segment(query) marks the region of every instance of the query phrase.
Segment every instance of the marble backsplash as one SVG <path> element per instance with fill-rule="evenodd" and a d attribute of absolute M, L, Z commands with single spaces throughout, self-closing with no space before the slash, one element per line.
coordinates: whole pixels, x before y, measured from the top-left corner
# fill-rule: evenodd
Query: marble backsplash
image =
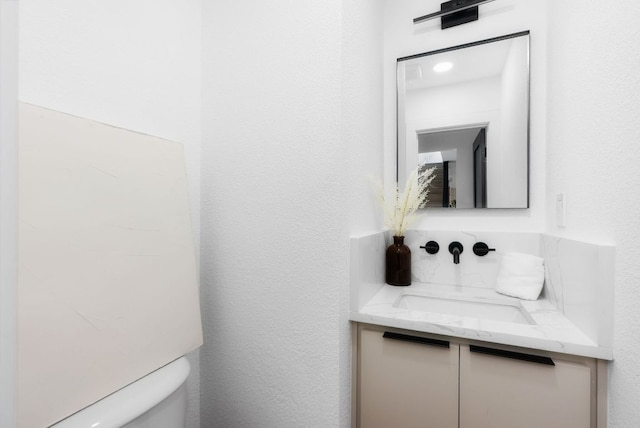
<path fill-rule="evenodd" d="M 541 255 L 545 260 L 545 287 L 549 300 L 570 320 L 595 342 L 602 346 L 613 347 L 613 328 L 615 247 L 611 245 L 602 245 L 545 235 L 541 235 L 542 249 Z"/>
<path fill-rule="evenodd" d="M 516 232 L 432 231 L 408 231 L 404 239 L 412 253 L 412 282 L 417 283 L 430 283 L 494 289 L 503 254 L 510 252 L 520 252 L 542 257 L 545 261 L 545 284 L 540 298 L 547 300 L 595 342 L 603 346 L 612 346 L 613 326 L 614 246 L 591 243 L 536 233 Z M 351 311 L 358 311 L 384 286 L 384 256 L 386 248 L 393 240 L 388 232 L 380 232 L 351 238 Z M 455 240 L 464 245 L 459 264 L 455 265 L 447 247 Z M 483 242 L 495 250 L 482 257 L 474 254 L 471 247 L 477 242 Z M 429 241 L 437 241 L 441 250 L 433 256 L 420 247 Z"/>
<path fill-rule="evenodd" d="M 495 280 L 497 276 L 502 256 L 505 252 L 516 251 L 540 256 L 541 250 L 539 235 L 524 233 L 468 232 L 428 231 L 410 231 L 406 234 L 405 241 L 412 251 L 412 279 L 417 282 L 432 283 L 488 288 L 494 288 Z M 460 255 L 460 264 L 454 265 L 452 255 L 448 250 L 449 243 L 457 241 L 463 245 L 463 251 Z M 489 252 L 486 256 L 476 256 L 471 249 L 476 242 L 483 242 L 496 251 Z M 430 241 L 436 241 L 441 248 L 437 254 L 431 255 L 419 247 Z"/>

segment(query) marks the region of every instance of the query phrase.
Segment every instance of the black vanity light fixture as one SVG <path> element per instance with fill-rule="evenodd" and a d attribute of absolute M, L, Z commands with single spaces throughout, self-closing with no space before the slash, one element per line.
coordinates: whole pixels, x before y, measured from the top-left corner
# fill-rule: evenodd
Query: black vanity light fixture
<path fill-rule="evenodd" d="M 413 19 L 413 23 L 416 24 L 429 20 L 437 18 L 441 18 L 441 28 L 444 29 L 470 22 L 478 20 L 478 6 L 492 1 L 494 0 L 454 0 L 441 3 L 441 11 L 426 15 Z"/>

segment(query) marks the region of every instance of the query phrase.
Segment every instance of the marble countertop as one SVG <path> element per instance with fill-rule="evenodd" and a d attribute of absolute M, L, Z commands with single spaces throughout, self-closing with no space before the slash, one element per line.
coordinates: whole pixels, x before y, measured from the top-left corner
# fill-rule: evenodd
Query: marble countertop
<path fill-rule="evenodd" d="M 385 285 L 358 311 L 352 311 L 349 318 L 353 321 L 422 332 L 541 350 L 609 360 L 613 359 L 612 349 L 598 345 L 569 320 L 547 300 L 543 298 L 533 301 L 528 301 L 501 295 L 492 289 L 421 283 L 415 283 L 409 287 L 397 287 Z M 396 304 L 404 294 L 458 300 L 491 301 L 520 307 L 532 323 L 528 324 L 476 318 L 445 313 L 428 312 L 403 308 Z"/>

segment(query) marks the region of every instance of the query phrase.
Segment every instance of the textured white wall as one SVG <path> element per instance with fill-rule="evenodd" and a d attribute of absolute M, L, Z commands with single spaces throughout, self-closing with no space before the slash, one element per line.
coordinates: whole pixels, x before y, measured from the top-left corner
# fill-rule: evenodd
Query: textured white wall
<path fill-rule="evenodd" d="M 638 148 L 640 136 L 640 58 L 638 20 L 640 16 L 640 4 L 632 0 L 622 0 L 613 6 L 608 2 L 583 2 L 577 0 L 549 1 L 549 67 L 547 163 L 548 167 L 547 210 L 549 232 L 572 238 L 616 243 L 616 255 L 614 361 L 610 366 L 609 405 L 609 427 L 616 428 L 640 426 L 640 408 L 637 401 L 640 396 L 640 340 L 637 333 L 640 329 L 640 271 L 637 266 L 640 255 L 640 171 L 640 152 Z M 567 209 L 566 228 L 557 228 L 555 221 L 555 194 L 566 192 Z"/>
<path fill-rule="evenodd" d="M 200 133 L 201 129 L 201 0 L 118 0 L 106 2 L 95 0 L 65 0 L 53 2 L 45 0 L 19 0 L 20 68 L 19 100 L 97 121 L 179 142 L 184 144 L 190 188 L 191 210 L 195 239 L 199 238 Z M 198 353 L 191 353 L 192 374 L 189 380 L 190 398 L 189 427 L 198 427 L 199 403 Z"/>
<path fill-rule="evenodd" d="M 311 0 L 258 2 L 224 0 L 204 3 L 204 101 L 202 171 L 203 182 L 202 243 L 203 301 L 206 337 L 202 355 L 202 427 L 348 427 L 350 422 L 350 350 L 348 314 L 349 268 L 349 232 L 377 228 L 376 217 L 368 208 L 370 199 L 366 173 L 381 173 L 380 14 L 380 2 L 334 0 L 319 2 Z"/>

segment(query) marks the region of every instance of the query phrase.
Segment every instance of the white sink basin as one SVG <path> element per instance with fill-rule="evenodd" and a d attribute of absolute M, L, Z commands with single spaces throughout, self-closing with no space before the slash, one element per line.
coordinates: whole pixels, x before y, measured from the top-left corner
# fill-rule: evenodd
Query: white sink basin
<path fill-rule="evenodd" d="M 475 299 L 464 299 L 436 297 L 405 293 L 399 297 L 393 306 L 399 308 L 439 314 L 450 315 L 496 321 L 523 324 L 535 324 L 533 321 L 517 302 L 499 302 Z"/>

